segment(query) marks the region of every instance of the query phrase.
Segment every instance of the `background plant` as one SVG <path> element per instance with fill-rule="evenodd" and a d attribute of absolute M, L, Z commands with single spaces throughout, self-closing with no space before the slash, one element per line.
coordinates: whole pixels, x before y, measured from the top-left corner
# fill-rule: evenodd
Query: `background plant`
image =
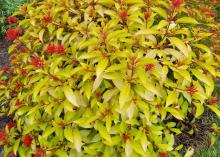
<path fill-rule="evenodd" d="M 0 36 L 3 37 L 5 35 L 6 31 L 8 28 L 8 26 L 7 17 L 11 15 L 16 11 L 17 11 L 22 4 L 31 2 L 31 0 L 0 0 Z"/>
<path fill-rule="evenodd" d="M 137 156 L 180 156 L 178 151 L 183 146 L 175 144 L 175 136 L 186 130 L 192 134 L 196 134 L 193 122 L 202 115 L 204 111 L 209 108 L 220 116 L 217 100 L 213 94 L 214 86 L 214 81 L 219 75 L 219 53 L 213 53 L 204 40 L 217 34 L 211 31 L 219 28 L 216 24 L 211 24 L 196 17 L 190 17 L 187 9 L 181 1 L 144 1 L 140 0 L 134 1 L 126 0 L 115 1 L 111 0 L 87 1 L 65 1 L 48 0 L 23 6 L 21 11 L 15 13 L 14 16 L 22 16 L 26 19 L 21 20 L 17 28 L 11 28 L 7 35 L 7 40 L 14 40 L 14 44 L 9 49 L 13 66 L 10 70 L 6 68 L 1 72 L 9 74 L 9 78 L 1 76 L 1 99 L 3 104 L 1 114 L 14 114 L 14 121 L 7 125 L 5 130 L 1 130 L 1 140 L 5 148 L 5 156 L 10 153 L 22 156 L 53 156 Z M 9 108 L 3 106 L 9 102 Z"/>

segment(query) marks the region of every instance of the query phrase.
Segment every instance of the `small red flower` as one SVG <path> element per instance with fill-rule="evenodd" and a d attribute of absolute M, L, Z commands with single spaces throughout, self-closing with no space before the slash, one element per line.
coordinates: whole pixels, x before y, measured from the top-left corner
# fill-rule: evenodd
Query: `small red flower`
<path fill-rule="evenodd" d="M 10 93 L 10 95 L 14 96 L 15 95 L 18 93 L 14 90 L 11 90 Z"/>
<path fill-rule="evenodd" d="M 146 12 L 144 14 L 145 19 L 148 20 L 150 18 L 151 14 L 152 13 Z"/>
<path fill-rule="evenodd" d="M 23 53 L 27 53 L 27 51 L 23 48 L 19 49 L 18 52 L 22 54 Z"/>
<path fill-rule="evenodd" d="M 44 60 L 40 57 L 34 57 L 31 61 L 31 63 L 34 67 L 39 68 L 45 67 L 44 66 Z"/>
<path fill-rule="evenodd" d="M 5 73 L 7 73 L 9 69 L 7 66 L 3 66 L 2 68 L 2 72 Z"/>
<path fill-rule="evenodd" d="M 7 82 L 3 81 L 2 82 L 1 80 L 0 85 L 7 86 Z"/>
<path fill-rule="evenodd" d="M 180 6 L 183 2 L 183 0 L 172 0 L 172 3 L 173 7 L 177 8 L 181 7 Z"/>
<path fill-rule="evenodd" d="M 46 150 L 45 149 L 37 148 L 35 151 L 34 157 L 45 157 L 46 155 Z"/>
<path fill-rule="evenodd" d="M 57 47 L 53 45 L 49 45 L 47 48 L 47 53 L 51 53 L 50 54 L 55 52 L 56 48 Z"/>
<path fill-rule="evenodd" d="M 206 17 L 215 17 L 215 12 L 211 11 L 206 13 L 205 12 Z"/>
<path fill-rule="evenodd" d="M 10 130 L 17 125 L 13 122 L 9 122 L 8 124 L 7 122 L 7 125 L 9 129 Z"/>
<path fill-rule="evenodd" d="M 21 30 L 19 29 L 11 29 L 7 30 L 7 33 L 6 38 L 8 41 L 12 41 L 16 39 L 21 33 Z"/>
<path fill-rule="evenodd" d="M 18 98 L 15 103 L 16 106 L 18 106 L 22 104 L 22 103 Z"/>
<path fill-rule="evenodd" d="M 61 55 L 63 55 L 65 52 L 65 47 L 62 45 L 57 45 L 55 48 L 55 50 L 56 54 Z"/>
<path fill-rule="evenodd" d="M 213 105 L 217 105 L 218 103 L 218 99 L 215 97 L 211 97 L 210 104 Z"/>
<path fill-rule="evenodd" d="M 23 141 L 23 142 L 26 147 L 30 147 L 32 143 L 33 138 L 29 135 L 25 135 Z"/>
<path fill-rule="evenodd" d="M 18 89 L 22 87 L 22 83 L 18 82 L 17 81 L 14 85 L 14 88 Z"/>
<path fill-rule="evenodd" d="M 19 19 L 13 16 L 9 16 L 8 19 L 7 17 L 8 23 L 18 23 Z"/>
<path fill-rule="evenodd" d="M 10 60 L 13 61 L 11 60 L 16 60 L 16 56 L 12 55 L 11 57 L 10 55 Z"/>
<path fill-rule="evenodd" d="M 47 23 L 51 23 L 52 21 L 52 17 L 48 15 L 45 15 L 43 18 L 44 22 Z"/>
<path fill-rule="evenodd" d="M 120 19 L 124 21 L 127 20 L 128 16 L 128 14 L 127 10 L 121 10 L 123 11 L 119 12 L 119 15 Z"/>
<path fill-rule="evenodd" d="M 7 142 L 7 135 L 4 130 L 0 130 L 0 141 L 4 143 L 5 145 Z"/>
<path fill-rule="evenodd" d="M 189 87 L 188 87 L 186 91 L 191 95 L 196 94 L 194 93 L 198 92 L 197 88 L 196 88 L 193 86 Z"/>
<path fill-rule="evenodd" d="M 146 71 L 150 71 L 154 68 L 154 64 L 147 64 L 146 63 L 145 68 Z"/>
<path fill-rule="evenodd" d="M 166 152 L 163 152 L 159 153 L 157 157 L 168 157 L 168 153 Z"/>
<path fill-rule="evenodd" d="M 28 73 L 26 69 L 22 68 L 20 70 L 20 74 L 24 76 L 26 76 Z"/>

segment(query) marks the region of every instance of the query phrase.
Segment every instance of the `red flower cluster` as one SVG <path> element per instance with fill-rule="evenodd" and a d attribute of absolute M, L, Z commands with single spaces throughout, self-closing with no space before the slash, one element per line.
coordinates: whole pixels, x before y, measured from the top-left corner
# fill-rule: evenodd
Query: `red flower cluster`
<path fill-rule="evenodd" d="M 213 105 L 217 105 L 218 103 L 218 99 L 215 97 L 211 97 L 210 104 Z"/>
<path fill-rule="evenodd" d="M 151 14 L 152 13 L 146 12 L 144 14 L 145 19 L 148 20 L 150 18 Z"/>
<path fill-rule="evenodd" d="M 7 122 L 7 125 L 9 129 L 10 130 L 17 125 L 13 122 L 9 122 L 8 124 Z"/>
<path fill-rule="evenodd" d="M 59 55 L 63 55 L 65 52 L 65 47 L 62 45 L 49 45 L 47 48 L 47 53 L 51 53 L 50 54 L 54 53 Z"/>
<path fill-rule="evenodd" d="M 196 88 L 193 86 L 189 87 L 188 87 L 186 91 L 191 95 L 196 94 L 194 93 L 198 92 L 197 88 Z"/>
<path fill-rule="evenodd" d="M 125 19 L 126 21 L 128 17 L 128 13 L 127 10 L 122 10 L 120 13 L 119 11 L 119 15 L 120 19 L 124 21 Z"/>
<path fill-rule="evenodd" d="M 3 66 L 2 68 L 2 72 L 5 73 L 7 73 L 9 69 L 7 66 Z"/>
<path fill-rule="evenodd" d="M 26 147 L 30 147 L 32 143 L 33 138 L 29 135 L 25 135 L 24 140 L 23 138 L 23 142 Z"/>
<path fill-rule="evenodd" d="M 7 82 L 4 81 L 0 81 L 0 85 L 7 86 Z"/>
<path fill-rule="evenodd" d="M 4 143 L 5 145 L 7 142 L 7 135 L 4 130 L 0 130 L 0 141 Z"/>
<path fill-rule="evenodd" d="M 21 48 L 21 50 L 20 48 L 18 52 L 21 53 L 26 53 L 27 51 L 23 48 Z"/>
<path fill-rule="evenodd" d="M 8 19 L 7 17 L 8 23 L 18 23 L 19 19 L 13 16 L 9 16 Z"/>
<path fill-rule="evenodd" d="M 34 67 L 39 68 L 45 67 L 44 66 L 44 60 L 40 57 L 34 57 L 31 61 L 31 63 Z"/>
<path fill-rule="evenodd" d="M 12 41 L 16 39 L 21 33 L 22 31 L 19 29 L 11 29 L 7 30 L 7 33 L 6 38 L 8 41 Z"/>
<path fill-rule="evenodd" d="M 181 7 L 180 6 L 183 2 L 183 0 L 172 0 L 172 3 L 173 7 L 177 8 Z"/>
<path fill-rule="evenodd" d="M 206 13 L 205 12 L 206 17 L 215 17 L 215 12 L 214 11 L 210 11 Z"/>
<path fill-rule="evenodd" d="M 145 68 L 146 71 L 150 71 L 154 68 L 154 64 L 147 64 L 146 63 Z"/>
<path fill-rule="evenodd" d="M 46 155 L 46 150 L 45 149 L 37 148 L 35 151 L 34 157 L 45 157 Z"/>
<path fill-rule="evenodd" d="M 16 56 L 12 55 L 11 57 L 10 55 L 10 59 L 11 61 L 16 60 Z"/>
<path fill-rule="evenodd" d="M 51 23 L 52 21 L 52 17 L 48 15 L 45 15 L 43 18 L 44 22 L 47 23 Z"/>

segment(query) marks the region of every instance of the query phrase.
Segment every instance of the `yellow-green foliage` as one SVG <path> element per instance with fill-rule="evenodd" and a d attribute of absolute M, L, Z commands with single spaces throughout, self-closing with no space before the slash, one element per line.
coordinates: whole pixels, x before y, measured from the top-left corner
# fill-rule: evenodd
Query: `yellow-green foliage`
<path fill-rule="evenodd" d="M 179 134 L 184 128 L 184 124 L 189 123 L 202 115 L 208 107 L 220 116 L 220 112 L 214 100 L 211 96 L 214 88 L 214 79 L 220 76 L 219 67 L 219 56 L 213 53 L 202 41 L 214 35 L 206 31 L 200 31 L 200 26 L 217 28 L 216 24 L 206 23 L 188 15 L 184 3 L 179 6 L 168 0 L 47 0 L 23 6 L 21 11 L 15 13 L 14 16 L 20 15 L 24 17 L 17 27 L 23 30 L 23 34 L 15 40 L 13 45 L 8 49 L 13 56 L 11 71 L 15 74 L 8 77 L 2 76 L 1 81 L 8 81 L 8 85 L 1 85 L 0 95 L 3 104 L 9 102 L 9 107 L 2 107 L 1 113 L 13 114 L 16 125 L 10 129 L 6 126 L 7 141 L 5 143 L 5 156 L 12 151 L 22 157 L 29 157 L 40 152 L 45 156 L 72 157 L 93 157 L 97 156 L 110 157 L 137 157 L 142 156 L 151 157 L 179 156 L 178 151 L 182 146 L 174 146 L 175 140 L 175 135 Z M 191 134 L 195 131 L 192 127 Z M 193 118 L 188 117 L 193 114 Z"/>

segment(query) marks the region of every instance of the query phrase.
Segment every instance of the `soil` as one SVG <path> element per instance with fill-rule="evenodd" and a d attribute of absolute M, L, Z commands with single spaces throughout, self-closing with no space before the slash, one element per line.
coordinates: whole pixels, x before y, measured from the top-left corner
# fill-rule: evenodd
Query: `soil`
<path fill-rule="evenodd" d="M 7 51 L 8 47 L 11 44 L 9 43 L 5 40 L 6 39 L 0 38 L 0 68 L 1 70 L 3 66 L 7 66 L 11 65 L 9 63 L 9 55 Z M 3 129 L 7 123 L 11 120 L 11 117 L 5 116 L 0 116 L 0 129 Z M 4 148 L 0 147 L 0 156 L 3 156 L 4 152 L 3 153 L 3 149 Z M 0 104 L 1 106 L 1 102 Z"/>

